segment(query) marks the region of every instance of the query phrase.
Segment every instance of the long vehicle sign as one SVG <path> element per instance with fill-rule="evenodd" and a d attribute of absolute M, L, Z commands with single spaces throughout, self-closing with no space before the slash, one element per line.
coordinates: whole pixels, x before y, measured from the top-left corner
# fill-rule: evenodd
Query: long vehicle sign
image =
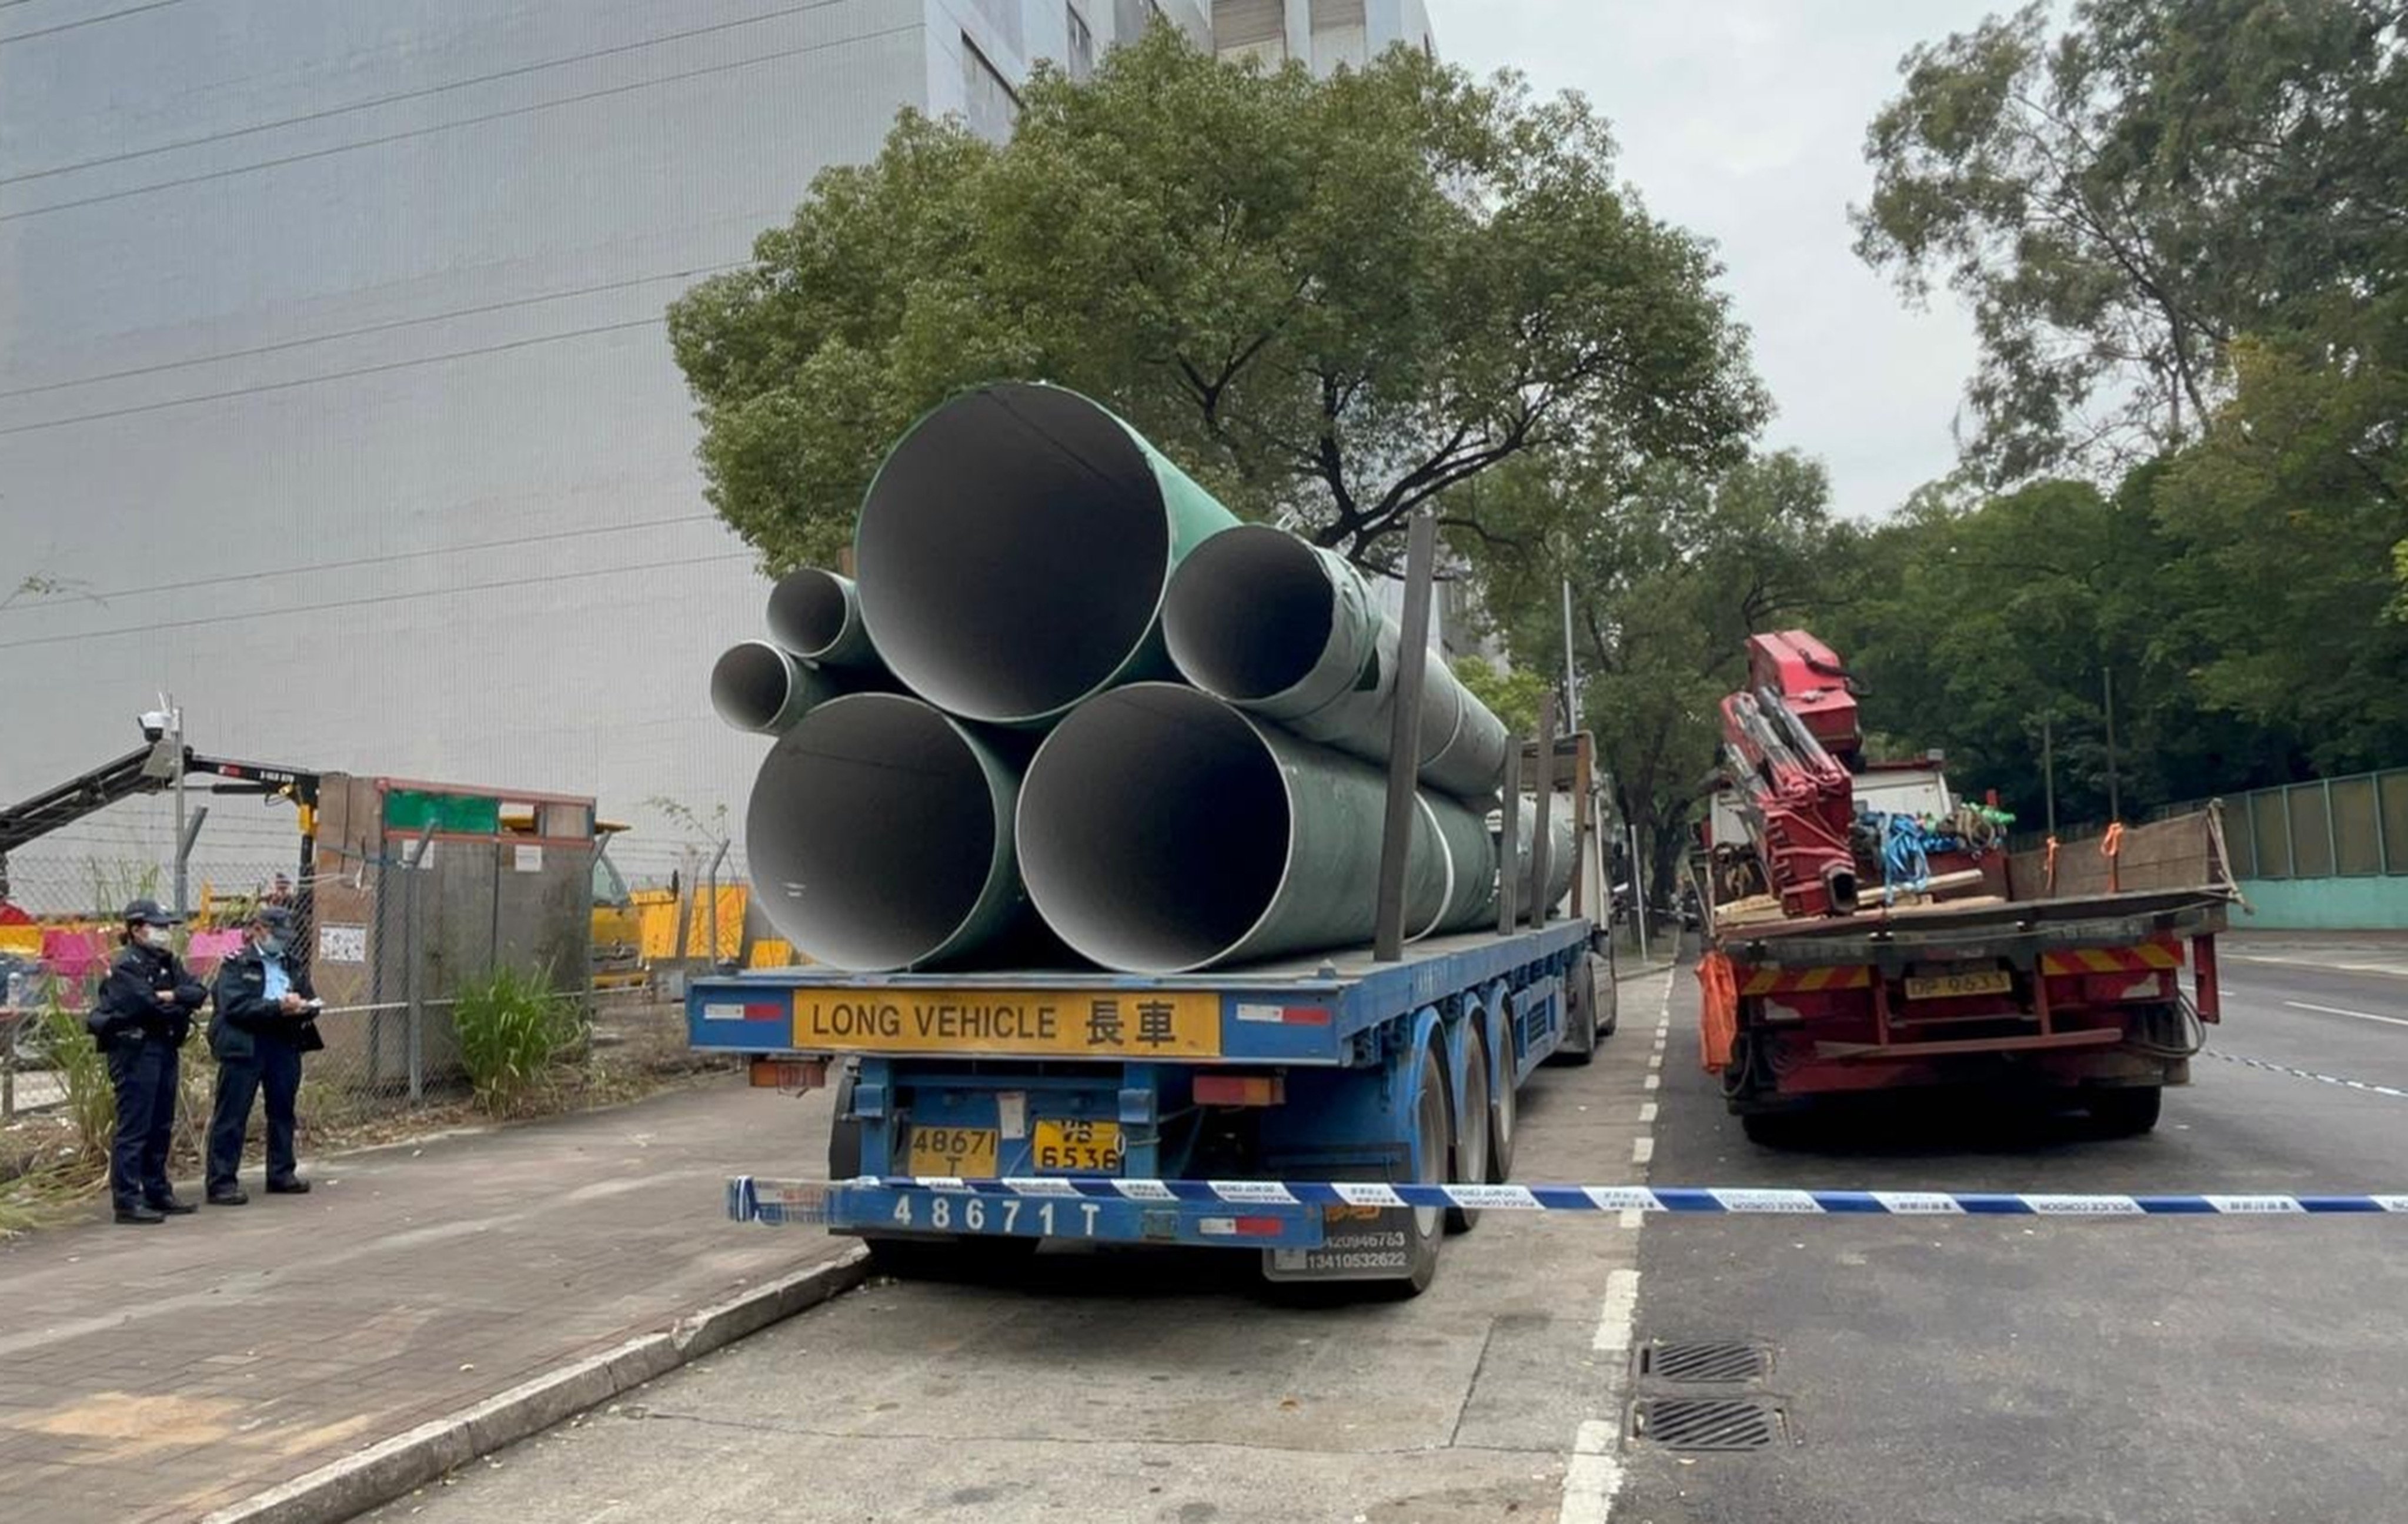
<path fill-rule="evenodd" d="M 801 1052 L 988 1054 L 1079 1058 L 1216 1058 L 1221 1054 L 1221 996 L 1207 991 L 804 988 L 792 991 L 792 1047 Z M 733 1019 L 754 1019 L 749 1004 L 730 1007 Z M 704 1006 L 705 1020 L 716 1018 L 715 1006 Z"/>

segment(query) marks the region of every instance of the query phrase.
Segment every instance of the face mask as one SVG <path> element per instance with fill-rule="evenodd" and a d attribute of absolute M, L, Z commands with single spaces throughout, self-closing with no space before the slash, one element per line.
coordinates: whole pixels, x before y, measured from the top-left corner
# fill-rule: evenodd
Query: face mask
<path fill-rule="evenodd" d="M 283 938 L 272 936 L 263 936 L 257 943 L 258 949 L 264 957 L 271 959 L 281 959 L 286 949 L 286 945 Z"/>
<path fill-rule="evenodd" d="M 169 928 L 155 926 L 145 926 L 141 933 L 141 939 L 144 945 L 151 948 L 165 950 L 171 947 L 172 939 Z"/>

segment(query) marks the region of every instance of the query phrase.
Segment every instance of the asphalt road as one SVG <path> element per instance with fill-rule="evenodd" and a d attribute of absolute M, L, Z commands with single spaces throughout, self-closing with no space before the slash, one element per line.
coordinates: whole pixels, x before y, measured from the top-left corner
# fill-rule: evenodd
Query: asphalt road
<path fill-rule="evenodd" d="M 1006 1282 L 870 1285 L 372 1516 L 445 1521 L 1065 1519 L 1236 1521 L 1557 1520 L 1812 1524 L 2134 1524 L 2408 1518 L 2397 1415 L 2408 1404 L 2408 1223 L 2396 1218 L 2117 1220 L 1658 1218 L 1645 1222 L 1494 1214 L 1449 1247 L 1437 1287 L 1408 1304 L 1308 1310 L 1267 1300 L 1241 1261 L 1208 1254 L 1047 1254 Z M 2408 1103 L 2202 1058 L 2151 1137 L 2100 1143 L 2072 1125 L 1946 1105 L 1845 1116 L 1780 1152 L 1745 1143 L 1697 1063 L 1686 976 L 1625 985 L 1623 1032 L 1591 1070 L 1545 1072 L 1527 1099 L 1520 1177 L 1577 1182 L 2059 1190 L 2399 1190 L 2408 1184 Z M 2211 1043 L 2233 1054 L 2381 1083 L 2408 1084 L 2408 964 L 2336 969 L 2329 954 L 2264 946 L 2227 961 L 2227 1019 Z M 1747 1452 L 1677 1455 L 1630 1432 L 1634 1398 L 1730 1393 L 1781 1404 L 1777 1444 Z M 1686 1389 L 1634 1374 L 1632 1351 L 1695 1340 L 1766 1350 L 1770 1372 L 1745 1386 Z M 1669 1045 L 1654 1068 L 1656 1013 L 1670 1004 Z M 793 1169 L 785 1154 L 729 1168 Z"/>
<path fill-rule="evenodd" d="M 1650 1223 L 1642 1240 L 1638 1335 L 1759 1342 L 1774 1353 L 1762 1390 L 1786 1404 L 1786 1442 L 1769 1449 L 1693 1459 L 1633 1445 L 1617 1522 L 2109 1524 L 2406 1518 L 2408 1461 L 2396 1430 L 2408 1398 L 2408 1223 L 2395 1218 L 2295 1219 L 1682 1219 Z M 1942 1106 L 1864 1112 L 1779 1152 L 1749 1146 L 1720 1112 L 1690 1033 L 1676 1026 L 1656 1152 L 1656 1180 L 1746 1185 L 2071 1191 L 2397 1191 L 2408 1185 L 2408 1103 L 2200 1058 L 2190 1089 L 2170 1092 L 2159 1131 L 2139 1140 L 2086 1141 L 2074 1125 Z M 2408 1084 L 2408 972 L 2344 972 L 2303 961 L 2235 958 L 2227 949 L 2225 1018 L 2211 1048 L 2374 1083 Z"/>

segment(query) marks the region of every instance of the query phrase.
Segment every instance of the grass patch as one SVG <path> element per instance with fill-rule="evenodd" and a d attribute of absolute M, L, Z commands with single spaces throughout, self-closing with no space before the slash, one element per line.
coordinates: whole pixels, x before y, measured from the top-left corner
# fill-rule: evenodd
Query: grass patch
<path fill-rule="evenodd" d="M 494 1115 L 512 1115 L 538 1104 L 559 1077 L 554 1069 L 586 1036 L 580 1008 L 553 990 L 546 975 L 505 967 L 459 991 L 453 1005 L 453 1023 L 462 1061 L 478 1104 Z"/>

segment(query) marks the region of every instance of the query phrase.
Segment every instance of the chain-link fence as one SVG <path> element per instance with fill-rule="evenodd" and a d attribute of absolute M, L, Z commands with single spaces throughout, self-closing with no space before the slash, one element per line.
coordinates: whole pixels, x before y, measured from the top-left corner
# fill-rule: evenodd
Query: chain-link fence
<path fill-rule="evenodd" d="M 212 987 L 261 904 L 282 904 L 293 918 L 291 959 L 322 1003 L 312 1022 L 324 1047 L 306 1057 L 299 1105 L 304 1132 L 365 1125 L 391 1114 L 469 1098 L 478 1075 L 511 1065 L 538 1071 L 554 1061 L 610 1053 L 654 1074 L 686 1066 L 683 1012 L 645 976 L 592 989 L 591 896 L 584 884 L 560 874 L 538 883 L 507 846 L 480 856 L 462 843 L 419 838 L 398 855 L 251 862 L 198 862 L 188 865 L 185 919 L 175 933 L 179 953 L 198 982 Z M 122 941 L 122 910 L 136 897 L 173 905 L 172 868 L 123 861 L 18 855 L 10 859 L 0 910 L 0 1123 L 28 1118 L 71 1122 L 85 1144 L 105 1133 L 108 1108 L 106 1064 L 82 1025 Z M 179 1117 L 205 1119 L 213 1064 L 206 1038 L 215 1005 L 200 1014 L 183 1055 L 186 1094 Z M 513 1023 L 533 1000 L 547 1011 L 543 1021 Z"/>

